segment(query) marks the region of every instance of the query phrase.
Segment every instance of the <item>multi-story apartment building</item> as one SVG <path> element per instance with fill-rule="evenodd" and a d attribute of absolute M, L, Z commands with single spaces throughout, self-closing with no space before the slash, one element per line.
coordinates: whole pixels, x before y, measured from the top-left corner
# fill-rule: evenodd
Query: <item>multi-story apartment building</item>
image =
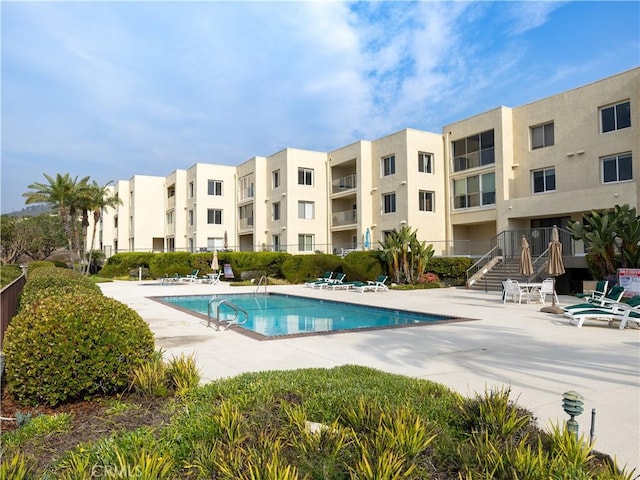
<path fill-rule="evenodd" d="M 602 210 L 620 204 L 639 205 L 640 145 L 640 67 L 584 86 L 516 108 L 501 107 L 444 126 L 441 134 L 408 129 L 372 141 L 362 140 L 326 153 L 287 148 L 268 157 L 255 157 L 236 167 L 199 163 L 186 170 L 177 170 L 166 177 L 137 177 L 117 183 L 114 188 L 124 202 L 116 211 L 105 211 L 101 233 L 101 247 L 107 250 L 189 250 L 230 248 L 236 250 L 282 250 L 294 253 L 319 251 L 334 252 L 364 247 L 366 238 L 374 249 L 388 232 L 406 225 L 418 231 L 419 238 L 433 244 L 437 254 L 482 255 L 497 245 L 506 250 L 519 248 L 520 233 L 528 231 L 534 250 L 546 248 L 545 227 L 556 225 L 562 228 L 593 210 Z M 583 246 L 570 244 L 565 251 L 579 264 Z M 516 232 L 508 243 L 495 240 L 505 232 Z"/>

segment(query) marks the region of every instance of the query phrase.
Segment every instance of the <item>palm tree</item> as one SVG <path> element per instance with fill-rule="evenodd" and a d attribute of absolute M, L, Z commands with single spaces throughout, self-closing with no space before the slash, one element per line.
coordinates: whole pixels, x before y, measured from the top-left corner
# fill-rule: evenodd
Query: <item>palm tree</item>
<path fill-rule="evenodd" d="M 63 175 L 58 173 L 55 178 L 45 173 L 44 176 L 47 180 L 49 184 L 36 182 L 28 186 L 31 191 L 23 194 L 26 204 L 41 203 L 45 203 L 52 207 L 59 215 L 63 226 L 69 249 L 72 255 L 72 264 L 74 260 L 73 253 L 79 244 L 77 223 L 79 202 L 78 193 L 84 189 L 90 177 L 85 177 L 78 182 L 78 177 L 72 178 L 69 173 Z"/>
<path fill-rule="evenodd" d="M 407 226 L 403 226 L 399 230 L 395 230 L 387 234 L 379 249 L 381 259 L 387 263 L 389 275 L 394 278 L 396 283 L 403 281 L 406 283 L 414 283 L 423 275 L 428 261 L 434 254 L 432 246 L 428 245 L 423 241 L 419 241 L 417 237 L 417 230 L 413 231 Z"/>
<path fill-rule="evenodd" d="M 92 254 L 94 249 L 95 239 L 98 225 L 102 217 L 103 211 L 107 208 L 114 208 L 123 203 L 117 194 L 113 195 L 109 187 L 112 181 L 107 182 L 105 185 L 101 186 L 95 181 L 88 187 L 86 198 L 88 200 L 86 204 L 87 208 L 87 226 L 88 224 L 88 210 L 91 209 L 93 216 L 93 226 L 86 273 L 88 273 L 92 258 Z M 84 211 L 83 209 L 83 226 L 84 224 Z"/>

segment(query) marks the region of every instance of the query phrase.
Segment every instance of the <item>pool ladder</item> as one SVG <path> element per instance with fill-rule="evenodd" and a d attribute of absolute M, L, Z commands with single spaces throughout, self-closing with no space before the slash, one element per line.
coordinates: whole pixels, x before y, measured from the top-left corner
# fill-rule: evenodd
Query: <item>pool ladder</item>
<path fill-rule="evenodd" d="M 264 291 L 265 295 L 267 293 L 267 289 L 268 279 L 266 275 L 262 275 L 259 280 L 258 284 L 255 291 L 254 292 L 254 296 L 257 294 L 260 288 L 263 284 L 263 279 L 264 281 Z"/>
<path fill-rule="evenodd" d="M 210 327 L 212 319 L 212 304 L 216 302 L 215 315 L 213 319 L 216 323 L 216 330 L 220 330 L 221 322 L 226 322 L 225 330 L 228 330 L 231 325 L 241 325 L 247 322 L 249 316 L 246 311 L 228 300 L 222 300 L 218 301 L 216 296 L 208 301 L 208 316 L 207 327 Z M 222 321 L 220 318 L 220 309 L 222 305 L 225 305 L 234 311 L 235 313 L 234 317 L 230 320 L 226 320 Z M 244 314 L 244 319 L 239 320 L 239 315 Z"/>

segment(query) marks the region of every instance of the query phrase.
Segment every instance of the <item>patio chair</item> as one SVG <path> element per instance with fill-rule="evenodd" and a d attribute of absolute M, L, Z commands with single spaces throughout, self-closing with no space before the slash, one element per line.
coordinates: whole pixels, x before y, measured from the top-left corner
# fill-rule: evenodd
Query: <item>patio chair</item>
<path fill-rule="evenodd" d="M 506 303 L 508 296 L 515 302 L 517 297 L 518 303 L 522 303 L 523 296 L 529 300 L 530 293 L 528 289 L 520 286 L 519 282 L 512 280 L 505 280 L 503 283 L 504 292 L 503 299 L 503 303 Z"/>
<path fill-rule="evenodd" d="M 553 278 L 544 279 L 540 288 L 534 288 L 530 293 L 532 297 L 536 296 L 539 297 L 541 302 L 545 305 L 546 296 L 551 294 L 554 298 L 556 304 L 559 304 L 558 298 L 554 289 L 554 282 Z"/>
<path fill-rule="evenodd" d="M 603 298 L 594 298 L 589 301 L 564 307 L 565 312 L 574 313 L 583 310 L 588 310 L 597 307 L 607 306 L 607 305 L 620 302 L 623 296 L 625 291 L 624 287 L 614 286 L 609 291 Z"/>
<path fill-rule="evenodd" d="M 220 278 L 222 274 L 219 272 L 215 272 L 211 274 L 208 274 L 206 279 L 204 281 L 209 284 L 211 285 L 215 285 L 220 283 Z"/>
<path fill-rule="evenodd" d="M 579 298 L 591 298 L 596 299 L 604 297 L 607 293 L 608 281 L 604 280 L 605 281 L 597 281 L 596 284 L 595 289 L 587 292 L 575 295 Z"/>
<path fill-rule="evenodd" d="M 193 283 L 199 281 L 199 279 L 198 275 L 199 271 L 198 269 L 194 269 L 190 274 L 184 276 L 180 276 L 178 277 L 178 281 L 182 282 Z"/>
<path fill-rule="evenodd" d="M 320 283 L 325 283 L 329 281 L 333 278 L 333 272 L 329 271 L 328 272 L 324 272 L 323 277 L 316 278 L 315 280 L 307 282 L 305 282 L 304 286 L 313 288 L 315 284 L 316 285 Z"/>
<path fill-rule="evenodd" d="M 346 279 L 346 274 L 340 273 L 334 277 L 325 282 L 320 282 L 316 284 L 311 286 L 313 288 L 317 288 L 321 289 L 326 287 L 326 288 L 334 290 L 340 288 L 348 288 L 344 281 L 345 277 Z"/>
<path fill-rule="evenodd" d="M 569 323 L 581 328 L 585 321 L 592 320 L 607 321 L 610 326 L 615 320 L 620 322 L 619 328 L 624 329 L 630 320 L 640 326 L 640 296 L 636 296 L 626 302 L 612 303 L 605 307 L 598 307 L 587 310 L 581 310 L 572 314 L 568 315 L 569 319 Z"/>
<path fill-rule="evenodd" d="M 384 284 L 389 277 L 385 275 L 380 275 L 374 280 L 370 280 L 365 283 L 363 282 L 352 282 L 353 284 L 351 288 L 352 289 L 361 293 L 368 291 L 372 291 L 376 292 L 380 290 L 383 291 L 387 291 L 388 287 Z"/>

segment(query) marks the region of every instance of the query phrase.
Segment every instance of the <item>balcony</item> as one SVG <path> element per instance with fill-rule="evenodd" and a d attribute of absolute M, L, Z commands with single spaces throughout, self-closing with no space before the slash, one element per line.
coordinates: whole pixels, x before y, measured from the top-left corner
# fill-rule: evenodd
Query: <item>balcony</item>
<path fill-rule="evenodd" d="M 332 226 L 336 227 L 337 226 L 342 226 L 356 224 L 357 222 L 357 210 L 355 209 L 350 210 L 335 212 L 332 215 Z"/>
<path fill-rule="evenodd" d="M 332 183 L 332 193 L 340 193 L 349 190 L 355 189 L 357 186 L 357 178 L 356 174 L 352 174 L 333 180 Z"/>
<path fill-rule="evenodd" d="M 175 207 L 175 195 L 168 197 L 167 202 L 167 208 L 165 209 L 169 210 Z"/>
<path fill-rule="evenodd" d="M 254 186 L 251 186 L 251 187 L 240 189 L 238 193 L 238 201 L 241 201 L 240 202 L 253 199 L 254 195 Z"/>
<path fill-rule="evenodd" d="M 239 229 L 242 230 L 248 230 L 253 229 L 254 221 L 254 217 L 246 217 L 248 218 L 243 218 L 239 220 Z"/>

